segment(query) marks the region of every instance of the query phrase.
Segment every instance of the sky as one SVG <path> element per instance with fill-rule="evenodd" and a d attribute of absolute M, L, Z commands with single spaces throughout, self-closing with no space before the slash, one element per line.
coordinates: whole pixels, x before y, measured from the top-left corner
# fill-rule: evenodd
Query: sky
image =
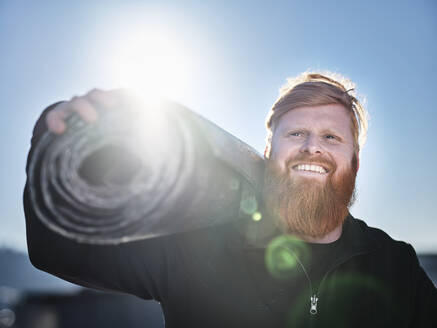
<path fill-rule="evenodd" d="M 369 225 L 382 229 L 395 239 L 411 243 L 418 253 L 437 253 L 437 215 L 435 210 L 437 179 L 436 125 L 437 121 L 437 3 L 433 0 L 339 1 L 128 1 L 42 1 L 0 0 L 0 151 L 2 155 L 0 174 L 0 245 L 20 250 L 26 250 L 24 217 L 21 199 L 25 178 L 25 164 L 33 127 L 41 111 L 50 104 L 82 94 L 93 88 L 109 89 L 127 87 L 136 89 L 146 95 L 161 95 L 180 103 L 209 119 L 263 153 L 265 134 L 264 122 L 266 114 L 278 95 L 278 90 L 288 77 L 295 76 L 306 70 L 329 70 L 345 75 L 356 83 L 358 93 L 365 98 L 370 120 L 367 144 L 362 150 L 357 183 L 357 201 L 350 211 L 354 216 L 363 220 Z"/>

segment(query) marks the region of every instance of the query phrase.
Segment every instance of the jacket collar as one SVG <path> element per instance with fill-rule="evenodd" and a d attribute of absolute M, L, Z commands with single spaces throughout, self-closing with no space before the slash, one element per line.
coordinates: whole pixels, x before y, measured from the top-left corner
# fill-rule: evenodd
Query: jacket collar
<path fill-rule="evenodd" d="M 380 244 L 364 221 L 355 218 L 349 213 L 343 224 L 342 235 L 343 252 L 342 257 L 350 257 L 358 254 L 370 252 L 378 248 Z M 265 250 L 272 240 L 284 234 L 282 232 L 269 218 L 264 218 L 259 221 L 247 220 L 238 225 L 238 230 L 242 236 L 242 244 L 244 250 Z"/>

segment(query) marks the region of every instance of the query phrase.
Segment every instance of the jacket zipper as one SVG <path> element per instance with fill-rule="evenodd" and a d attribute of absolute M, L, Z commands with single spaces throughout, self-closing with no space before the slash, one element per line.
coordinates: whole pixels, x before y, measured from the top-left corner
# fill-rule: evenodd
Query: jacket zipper
<path fill-rule="evenodd" d="M 365 254 L 369 253 L 371 251 L 360 252 L 353 255 L 337 263 L 330 268 L 324 275 L 318 287 L 316 292 L 314 293 L 312 282 L 303 264 L 297 256 L 293 251 L 287 248 L 292 254 L 295 258 L 301 267 L 308 281 L 310 289 L 310 308 L 309 312 L 312 316 L 317 314 L 317 308 L 319 297 L 319 292 L 324 282 L 329 274 L 335 269 L 341 265 L 348 261 L 354 257 Z"/>

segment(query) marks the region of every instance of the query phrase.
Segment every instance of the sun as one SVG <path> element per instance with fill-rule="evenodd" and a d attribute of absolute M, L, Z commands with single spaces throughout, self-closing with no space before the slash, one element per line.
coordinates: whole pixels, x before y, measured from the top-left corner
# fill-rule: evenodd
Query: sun
<path fill-rule="evenodd" d="M 131 89 L 141 96 L 145 101 L 162 97 L 172 99 L 176 99 L 190 88 L 192 84 L 191 79 L 193 66 L 188 47 L 184 43 L 182 39 L 166 30 L 161 27 L 153 26 L 135 26 L 123 32 L 114 43 L 114 49 L 110 50 L 110 58 L 109 69 L 113 80 L 118 86 Z"/>

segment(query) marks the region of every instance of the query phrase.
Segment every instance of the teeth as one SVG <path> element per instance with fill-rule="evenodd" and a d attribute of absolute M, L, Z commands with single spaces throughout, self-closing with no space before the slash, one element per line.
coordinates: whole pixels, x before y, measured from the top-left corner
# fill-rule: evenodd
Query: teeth
<path fill-rule="evenodd" d="M 317 165 L 299 164 L 296 169 L 299 171 L 310 171 L 320 173 L 326 173 L 326 170 L 322 167 Z"/>

